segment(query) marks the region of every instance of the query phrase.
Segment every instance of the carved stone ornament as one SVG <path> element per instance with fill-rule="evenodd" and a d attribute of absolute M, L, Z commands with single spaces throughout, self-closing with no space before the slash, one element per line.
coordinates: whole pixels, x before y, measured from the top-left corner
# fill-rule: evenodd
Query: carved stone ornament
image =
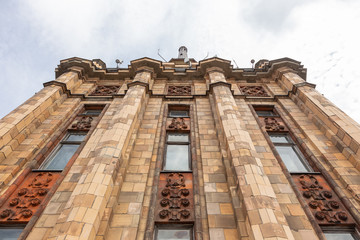
<path fill-rule="evenodd" d="M 337 195 L 332 190 L 325 180 L 321 175 L 311 174 L 303 174 L 299 175 L 293 175 L 293 178 L 309 207 L 311 211 L 319 225 L 327 226 L 325 225 L 354 225 L 355 223 L 353 219 L 341 202 Z"/>
<path fill-rule="evenodd" d="M 263 125 L 266 131 L 271 132 L 281 132 L 288 131 L 288 130 L 280 117 L 259 117 L 259 118 L 263 123 Z"/>
<path fill-rule="evenodd" d="M 37 210 L 46 196 L 52 186 L 56 181 L 60 173 L 41 172 L 32 172 L 27 175 L 25 179 L 19 186 L 10 196 L 0 208 L 0 223 L 7 223 L 11 222 L 16 223 L 25 223 L 29 221 L 31 217 Z"/>
<path fill-rule="evenodd" d="M 107 96 L 117 94 L 117 93 L 121 86 L 110 86 L 98 85 L 96 88 L 90 95 L 101 96 Z"/>
<path fill-rule="evenodd" d="M 193 200 L 192 177 L 192 173 L 161 173 L 160 175 L 159 188 L 158 192 L 156 210 L 157 214 L 156 218 L 158 222 L 172 222 L 176 221 L 185 222 L 193 221 Z"/>
<path fill-rule="evenodd" d="M 190 130 L 190 122 L 189 118 L 169 118 L 168 117 L 166 130 L 178 130 L 176 131 L 183 130 Z"/>
<path fill-rule="evenodd" d="M 89 116 L 83 116 L 79 117 L 76 117 L 76 118 L 71 126 L 70 130 L 71 129 L 73 130 L 77 130 L 79 131 L 83 130 L 87 131 L 90 130 L 92 121 L 93 121 L 93 117 Z"/>
<path fill-rule="evenodd" d="M 240 90 L 243 95 L 252 96 L 265 97 L 269 97 L 269 96 L 265 90 L 262 86 L 238 86 Z"/>
<path fill-rule="evenodd" d="M 191 85 L 184 85 L 182 86 L 168 86 L 168 95 L 177 96 L 186 96 L 191 95 Z"/>

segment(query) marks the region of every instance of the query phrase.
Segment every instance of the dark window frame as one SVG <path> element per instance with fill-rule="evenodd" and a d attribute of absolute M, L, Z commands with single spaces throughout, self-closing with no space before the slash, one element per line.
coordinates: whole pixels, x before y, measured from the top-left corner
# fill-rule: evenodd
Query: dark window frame
<path fill-rule="evenodd" d="M 161 172 L 192 172 L 192 160 L 191 147 L 192 143 L 191 136 L 191 132 L 189 128 L 188 130 L 184 130 L 166 131 L 165 138 L 165 144 L 164 149 L 163 160 L 161 170 Z M 165 169 L 167 157 L 167 150 L 169 145 L 187 145 L 188 147 L 188 170 L 187 170 Z M 168 104 L 167 107 L 167 112 L 165 116 L 168 118 L 185 118 L 190 119 L 190 105 L 184 104 Z M 188 141 L 186 142 L 169 141 L 168 138 L 169 134 L 187 134 L 188 136 Z M 186 116 L 181 117 L 179 116 L 173 116 L 171 115 L 171 111 L 183 111 L 187 113 Z"/>
<path fill-rule="evenodd" d="M 85 104 L 84 107 L 83 111 L 78 115 L 81 116 L 92 116 L 96 117 L 100 115 L 103 111 L 105 107 L 105 105 L 101 105 L 97 104 L 96 105 L 90 104 Z M 94 113 L 87 113 L 87 111 L 94 111 Z"/>
<path fill-rule="evenodd" d="M 42 163 L 37 170 L 46 171 L 61 171 L 65 168 L 67 164 L 74 155 L 84 141 L 87 135 L 88 131 L 67 131 L 64 136 L 49 154 Z M 64 145 L 77 145 L 77 149 L 74 152 L 74 153 L 68 160 L 63 169 L 51 169 L 45 168 L 48 166 L 53 162 L 57 154 L 61 149 Z M 80 141 L 72 141 L 66 140 L 72 135 L 82 135 L 85 137 Z"/>
<path fill-rule="evenodd" d="M 174 131 L 169 131 L 166 133 L 165 148 L 164 155 L 164 159 L 162 167 L 162 172 L 192 172 L 192 168 L 191 149 L 191 145 L 190 132 Z M 165 169 L 167 160 L 167 154 L 168 146 L 171 145 L 187 145 L 188 147 L 188 170 L 169 169 Z M 170 134 L 185 134 L 189 137 L 188 138 L 187 142 L 177 141 L 169 141 L 168 139 Z"/>
<path fill-rule="evenodd" d="M 174 105 L 170 105 L 169 103 L 168 108 L 167 117 L 172 118 L 179 118 L 176 116 L 171 116 L 171 111 L 185 111 L 187 112 L 187 116 L 181 117 L 183 118 L 190 118 L 190 107 L 191 106 L 182 104 Z"/>
<path fill-rule="evenodd" d="M 195 240 L 194 233 L 194 225 L 192 224 L 156 224 L 155 227 L 154 236 L 154 240 L 158 240 L 158 231 L 161 230 L 167 230 L 165 229 L 172 230 L 189 230 L 190 232 L 190 240 Z"/>
<path fill-rule="evenodd" d="M 57 140 L 50 151 L 46 155 L 37 169 L 32 169 L 32 171 L 50 171 L 59 172 L 63 171 L 74 156 L 77 153 L 82 149 L 82 144 L 88 140 L 87 136 L 89 132 L 93 132 L 90 130 L 77 130 L 67 129 L 59 136 L 60 140 Z M 61 169 L 49 169 L 45 168 L 47 164 L 48 166 L 56 155 L 64 145 L 78 145 L 78 146 L 73 155 L 69 159 L 66 165 Z M 75 116 L 78 117 L 85 116 L 92 117 L 101 117 L 104 112 L 105 107 L 106 109 L 106 104 L 84 104 L 81 111 Z M 84 135 L 84 138 L 80 141 L 68 141 L 67 138 L 72 134 Z M 96 111 L 91 113 L 87 114 L 86 111 Z"/>
<path fill-rule="evenodd" d="M 306 158 L 297 145 L 293 140 L 290 134 L 291 133 L 276 133 L 268 132 L 268 135 L 270 140 L 274 146 L 274 148 L 282 161 L 290 173 L 311 173 L 315 172 L 314 170 L 309 163 Z M 300 172 L 295 171 L 291 171 L 286 165 L 285 161 L 284 161 L 276 147 L 278 146 L 283 147 L 288 147 L 293 150 L 296 155 L 297 155 L 300 162 L 307 171 L 298 171 Z M 271 136 L 282 136 L 286 138 L 288 142 L 286 143 L 278 143 L 274 142 L 271 138 Z"/>
<path fill-rule="evenodd" d="M 183 110 L 171 109 L 170 111 L 169 109 L 168 116 L 170 118 L 190 118 L 189 113 L 189 111 L 187 110 Z M 178 116 L 170 114 L 172 113 L 170 112 L 183 112 L 187 113 L 182 116 L 179 116 L 178 114 Z"/>
<path fill-rule="evenodd" d="M 258 117 L 280 117 L 280 116 L 273 105 L 253 105 L 253 109 L 254 109 Z M 257 114 L 261 112 L 270 112 L 274 114 L 272 115 L 258 115 L 260 114 Z"/>
<path fill-rule="evenodd" d="M 355 240 L 360 240 L 360 234 L 358 230 L 353 226 L 321 226 L 321 228 L 324 234 L 350 234 L 353 238 Z"/>
<path fill-rule="evenodd" d="M 20 236 L 25 228 L 26 226 L 26 224 L 0 224 L 0 230 L 3 229 L 17 229 L 21 230 L 20 234 L 18 235 Z M 0 240 L 3 239 L 1 235 L 0 236 Z"/>

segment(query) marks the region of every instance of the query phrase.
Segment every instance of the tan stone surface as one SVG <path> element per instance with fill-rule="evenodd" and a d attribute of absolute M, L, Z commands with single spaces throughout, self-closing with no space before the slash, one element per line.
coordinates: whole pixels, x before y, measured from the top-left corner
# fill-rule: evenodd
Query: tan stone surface
<path fill-rule="evenodd" d="M 90 239 L 94 239 L 100 227 L 101 220 L 106 214 L 105 208 L 109 200 L 114 184 L 112 176 L 118 171 L 118 167 L 121 163 L 127 146 L 129 141 L 130 132 L 132 132 L 137 122 L 138 115 L 145 97 L 145 88 L 142 86 L 133 86 L 128 91 L 124 99 L 116 98 L 111 104 L 107 112 L 100 122 L 80 154 L 69 173 L 70 174 L 81 173 L 81 178 L 75 185 L 72 194 L 63 209 L 60 215 L 56 225 L 49 236 L 58 239 L 69 237 L 79 239 L 85 238 Z M 78 211 L 82 207 L 87 209 L 85 215 L 78 223 L 85 223 L 80 235 L 67 231 L 68 227 L 73 223 Z M 115 224 L 123 226 L 137 224 L 138 220 L 134 217 L 126 220 L 120 217 Z M 150 73 L 146 72 L 139 72 L 133 81 L 149 81 Z M 60 187 L 66 185 L 68 181 L 65 179 Z M 142 185 L 137 185 L 138 190 L 143 189 Z M 51 202 L 45 210 L 50 206 Z"/>
<path fill-rule="evenodd" d="M 244 127 L 244 125 L 241 121 L 242 118 L 236 103 L 228 87 L 220 85 L 213 88 L 213 95 L 215 103 L 217 115 L 223 130 L 228 149 L 231 159 L 231 163 L 237 175 L 238 185 L 240 192 L 240 197 L 244 202 L 245 213 L 252 210 L 259 211 L 262 221 L 261 227 L 267 226 L 265 222 L 271 219 L 275 223 L 271 223 L 272 229 L 276 229 L 269 235 L 265 228 L 260 232 L 254 232 L 254 227 L 259 226 L 251 222 L 252 231 L 251 236 L 256 236 L 260 239 L 271 237 L 282 237 L 293 238 L 292 232 L 285 232 L 284 228 L 289 226 L 283 221 L 284 217 L 280 214 L 275 214 L 275 212 L 281 212 L 276 196 L 268 178 L 264 172 L 263 166 L 259 158 L 250 136 Z M 209 72 L 210 83 L 223 82 L 227 82 L 222 72 L 215 69 Z"/>

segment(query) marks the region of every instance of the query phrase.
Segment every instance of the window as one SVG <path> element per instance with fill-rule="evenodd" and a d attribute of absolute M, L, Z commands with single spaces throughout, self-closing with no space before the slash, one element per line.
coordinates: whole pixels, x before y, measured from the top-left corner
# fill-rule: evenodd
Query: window
<path fill-rule="evenodd" d="M 98 116 L 100 115 L 102 111 L 105 106 L 103 105 L 85 105 L 85 109 L 84 110 L 80 115 L 87 116 Z"/>
<path fill-rule="evenodd" d="M 327 240 L 360 240 L 359 233 L 354 227 L 344 227 L 336 226 L 338 227 L 330 226 L 322 226 L 322 229 Z"/>
<path fill-rule="evenodd" d="M 102 109 L 87 109 L 80 115 L 93 116 L 99 116 L 102 111 Z"/>
<path fill-rule="evenodd" d="M 354 234 L 350 233 L 339 233 L 336 232 L 332 233 L 324 233 L 327 240 L 355 240 L 359 238 L 355 238 Z"/>
<path fill-rule="evenodd" d="M 312 172 L 311 168 L 308 164 L 304 157 L 291 138 L 288 134 L 270 134 L 269 132 L 269 136 L 282 160 L 289 171 L 290 172 Z"/>
<path fill-rule="evenodd" d="M 183 118 L 188 118 L 189 116 L 188 111 L 186 110 L 170 110 L 169 113 L 169 117 L 171 117 L 178 118 L 176 117 Z"/>
<path fill-rule="evenodd" d="M 168 171 L 187 171 L 191 170 L 190 167 L 190 160 L 189 135 L 188 133 L 168 132 L 167 135 L 165 158 L 165 161 L 163 170 Z"/>
<path fill-rule="evenodd" d="M 0 226 L 0 240 L 17 240 L 20 235 L 22 232 L 24 228 L 23 226 L 13 226 L 7 225 L 5 226 Z"/>
<path fill-rule="evenodd" d="M 73 132 L 75 133 L 70 132 L 65 135 L 65 136 L 62 140 L 40 167 L 39 169 L 44 170 L 63 170 L 80 145 L 84 139 L 86 135 L 87 132 Z"/>
<path fill-rule="evenodd" d="M 257 105 L 253 106 L 255 110 L 257 115 L 260 117 L 267 117 L 278 116 L 277 112 L 275 111 L 274 106 L 268 105 L 262 106 L 258 105 L 256 106 Z"/>
<path fill-rule="evenodd" d="M 275 114 L 273 110 L 256 110 L 257 115 L 262 117 L 277 116 L 277 114 Z"/>
<path fill-rule="evenodd" d="M 347 232 L 324 232 L 325 236 L 327 240 L 357 240 L 360 238 L 356 235 L 358 234 Z"/>
<path fill-rule="evenodd" d="M 155 236 L 155 240 L 174 240 L 178 239 L 185 240 L 191 240 L 193 239 L 193 235 L 192 226 L 182 225 L 170 224 L 172 225 L 166 225 L 158 226 L 156 229 Z"/>

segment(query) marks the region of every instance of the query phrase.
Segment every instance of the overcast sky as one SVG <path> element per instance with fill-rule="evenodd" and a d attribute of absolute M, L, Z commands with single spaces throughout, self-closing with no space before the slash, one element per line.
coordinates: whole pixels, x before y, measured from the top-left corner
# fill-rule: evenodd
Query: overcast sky
<path fill-rule="evenodd" d="M 355 120 L 360 123 L 359 99 L 360 81 L 359 57 L 360 53 L 360 0 L 279 0 L 267 1 L 263 0 L 201 1 L 178 0 L 124 1 L 63 0 L 59 1 L 42 0 L 12 1 L 2 0 L 0 12 L 0 61 L 1 71 L 0 80 L 2 93 L 0 97 L 0 117 L 4 116 L 42 88 L 42 83 L 55 79 L 54 71 L 60 60 L 75 56 L 88 59 L 100 58 L 110 67 L 116 67 L 115 59 L 124 59 L 123 68 L 132 60 L 143 57 L 148 57 L 161 60 L 157 54 L 158 48 L 167 60 L 177 56 L 178 46 L 187 45 L 189 56 L 199 61 L 209 53 L 209 57 L 216 56 L 230 60 L 235 60 L 239 67 L 251 67 L 250 60 L 273 59 L 289 57 L 302 62 L 308 70 L 307 81 L 317 85 L 317 89 Z"/>

